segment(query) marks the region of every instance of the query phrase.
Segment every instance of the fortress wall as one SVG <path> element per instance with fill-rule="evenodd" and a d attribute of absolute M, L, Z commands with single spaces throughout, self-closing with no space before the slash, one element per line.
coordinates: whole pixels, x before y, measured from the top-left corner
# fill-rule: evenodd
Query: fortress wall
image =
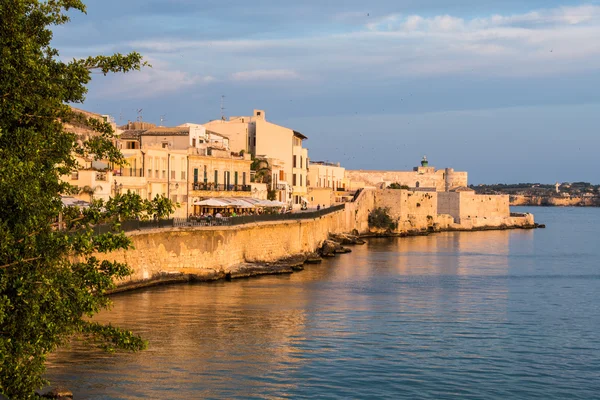
<path fill-rule="evenodd" d="M 443 177 L 443 171 L 439 173 L 428 173 L 422 174 L 415 171 L 379 171 L 357 170 L 346 170 L 346 178 L 351 182 L 358 182 L 371 187 L 386 187 L 393 183 L 397 183 L 411 187 L 416 187 L 418 182 L 420 188 L 436 188 L 436 190 L 444 190 L 445 185 Z"/>
<path fill-rule="evenodd" d="M 510 217 L 509 199 L 509 195 L 478 195 L 473 192 L 459 192 L 460 196 L 460 220 L 471 218 L 506 218 Z"/>
<path fill-rule="evenodd" d="M 467 186 L 467 180 L 468 176 L 467 172 L 457 172 L 450 168 L 435 171 L 433 167 L 419 167 L 417 171 L 388 171 L 366 170 L 346 170 L 345 175 L 346 179 L 350 181 L 352 189 L 359 187 L 369 187 L 384 188 L 393 183 L 398 183 L 412 188 L 416 187 L 425 188 L 435 188 L 436 191 L 445 191 L 447 184 L 449 189 L 461 186 Z"/>
<path fill-rule="evenodd" d="M 375 207 L 389 208 L 389 214 L 394 220 L 398 222 L 398 231 L 403 232 L 418 229 L 425 229 L 433 224 L 438 213 L 437 206 L 437 192 L 424 192 L 408 190 L 386 189 L 375 191 Z"/>
<path fill-rule="evenodd" d="M 453 222 L 459 223 L 460 219 L 460 192 L 442 192 L 438 194 L 438 214 L 444 214 L 449 215 L 453 218 Z"/>
<path fill-rule="evenodd" d="M 450 188 L 459 187 L 467 187 L 468 185 L 468 173 L 466 172 L 454 172 L 453 170 L 451 177 L 450 184 Z"/>

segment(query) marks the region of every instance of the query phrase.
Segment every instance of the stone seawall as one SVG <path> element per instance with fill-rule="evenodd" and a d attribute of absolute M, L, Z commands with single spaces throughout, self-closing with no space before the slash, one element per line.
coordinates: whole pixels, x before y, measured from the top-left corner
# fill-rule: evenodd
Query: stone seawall
<path fill-rule="evenodd" d="M 116 252 L 100 257 L 128 263 L 133 269 L 133 273 L 128 279 L 118 282 L 118 288 L 132 288 L 168 281 L 184 281 L 192 279 L 211 280 L 224 278 L 239 270 L 240 266 L 250 263 L 273 263 L 292 255 L 314 252 L 331 233 L 347 232 L 346 214 L 343 210 L 316 219 L 273 222 L 265 222 L 229 227 L 197 227 L 166 229 L 157 229 L 130 233 L 134 249 Z"/>
<path fill-rule="evenodd" d="M 111 259 L 126 263 L 132 267 L 133 275 L 117 283 L 119 291 L 166 282 L 197 280 L 207 281 L 232 277 L 239 277 L 272 273 L 292 272 L 292 267 L 277 263 L 291 256 L 315 252 L 331 234 L 352 232 L 368 235 L 373 233 L 395 235 L 414 234 L 452 230 L 473 230 L 519 228 L 533 227 L 534 222 L 532 214 L 463 218 L 458 224 L 451 215 L 437 214 L 437 198 L 434 193 L 429 193 L 381 190 L 377 191 L 363 191 L 354 202 L 346 204 L 345 208 L 317 218 L 309 219 L 254 223 L 228 227 L 190 227 L 136 231 L 130 233 L 134 248 L 127 251 L 114 252 L 108 255 L 96 255 L 101 259 Z M 368 225 L 368 213 L 377 207 L 387 207 L 398 224 L 398 230 L 393 232 L 371 232 Z"/>

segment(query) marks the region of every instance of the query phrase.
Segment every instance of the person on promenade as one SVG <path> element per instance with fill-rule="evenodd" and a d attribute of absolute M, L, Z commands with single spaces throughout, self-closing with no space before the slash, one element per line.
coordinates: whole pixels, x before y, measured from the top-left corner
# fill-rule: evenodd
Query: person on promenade
<path fill-rule="evenodd" d="M 317 211 L 319 211 L 321 207 L 320 208 L 320 204 L 318 204 L 317 207 Z"/>

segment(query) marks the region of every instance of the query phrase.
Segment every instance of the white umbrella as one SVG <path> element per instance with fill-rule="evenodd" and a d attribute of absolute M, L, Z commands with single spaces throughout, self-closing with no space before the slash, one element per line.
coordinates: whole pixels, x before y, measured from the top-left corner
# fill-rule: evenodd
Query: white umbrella
<path fill-rule="evenodd" d="M 229 206 L 229 204 L 219 200 L 217 199 L 212 198 L 204 200 L 200 201 L 197 201 L 193 203 L 194 205 L 210 207 L 225 207 Z"/>
<path fill-rule="evenodd" d="M 229 205 L 233 206 L 237 208 L 254 208 L 254 205 L 242 199 L 235 199 L 237 200 L 233 200 Z"/>

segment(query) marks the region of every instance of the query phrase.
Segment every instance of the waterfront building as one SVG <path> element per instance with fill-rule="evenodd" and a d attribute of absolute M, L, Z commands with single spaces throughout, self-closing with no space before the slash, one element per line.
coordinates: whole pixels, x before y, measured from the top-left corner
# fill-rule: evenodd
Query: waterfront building
<path fill-rule="evenodd" d="M 245 197 L 266 198 L 266 190 L 259 184 L 250 183 L 252 161 L 249 154 L 240 155 L 217 147 L 210 146 L 204 149 L 197 149 L 189 148 L 188 153 L 188 164 L 189 178 L 187 188 L 191 205 L 208 198 L 220 198 Z"/>
<path fill-rule="evenodd" d="M 271 190 L 277 191 L 278 200 L 291 204 L 297 209 L 306 201 L 308 165 L 308 151 L 303 146 L 303 141 L 307 139 L 302 133 L 267 121 L 264 110 L 254 110 L 253 116 L 239 116 L 207 122 L 203 125 L 208 129 L 228 137 L 233 151 L 250 153 L 254 158 L 266 161 L 266 167 L 270 171 L 267 183 Z"/>

